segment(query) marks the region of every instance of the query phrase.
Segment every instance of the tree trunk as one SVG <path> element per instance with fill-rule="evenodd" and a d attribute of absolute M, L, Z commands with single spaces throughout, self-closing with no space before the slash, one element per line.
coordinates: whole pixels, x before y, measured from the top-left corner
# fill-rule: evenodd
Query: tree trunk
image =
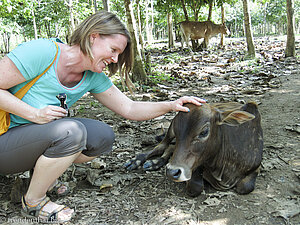
<path fill-rule="evenodd" d="M 151 39 L 151 44 L 153 41 L 153 36 L 154 22 L 154 9 L 153 0 L 149 0 L 151 1 L 151 20 L 150 33 L 151 37 L 150 35 Z"/>
<path fill-rule="evenodd" d="M 148 4 L 149 6 L 149 1 L 147 0 L 145 2 L 145 15 L 146 19 L 145 17 L 146 25 L 146 34 L 147 42 L 150 43 L 152 42 L 152 33 L 150 32 L 151 30 L 149 20 L 149 9 Z"/>
<path fill-rule="evenodd" d="M 38 39 L 37 29 L 35 15 L 34 11 L 34 7 L 32 7 L 32 13 L 33 21 L 34 33 L 35 39 Z"/>
<path fill-rule="evenodd" d="M 168 13 L 168 40 L 169 48 L 175 47 L 174 46 L 174 42 L 173 29 L 172 14 L 173 13 Z"/>
<path fill-rule="evenodd" d="M 126 11 L 127 24 L 132 40 L 132 44 L 134 55 L 134 62 L 132 72 L 132 79 L 134 82 L 137 81 L 144 83 L 146 80 L 146 74 L 143 63 L 141 57 L 141 52 L 140 52 L 137 40 L 137 36 L 135 31 L 136 25 L 131 3 L 131 0 L 124 0 L 125 7 Z"/>
<path fill-rule="evenodd" d="M 264 5 L 264 19 L 263 28 L 263 32 L 262 32 L 264 37 L 265 35 L 266 37 L 267 31 L 267 27 L 266 29 L 267 25 L 267 21 L 266 16 L 267 18 L 267 11 L 268 3 L 267 1 Z"/>
<path fill-rule="evenodd" d="M 44 22 L 46 23 L 44 23 L 47 36 L 47 38 L 51 38 L 51 23 L 46 21 Z"/>
<path fill-rule="evenodd" d="M 194 20 L 197 21 L 198 21 L 198 12 L 195 0 L 193 0 L 192 3 L 193 4 L 192 8 L 194 15 Z"/>
<path fill-rule="evenodd" d="M 104 10 L 109 11 L 110 11 L 109 4 L 109 0 L 102 0 L 103 5 L 104 9 Z M 97 0 L 95 0 L 95 1 L 96 1 Z"/>
<path fill-rule="evenodd" d="M 71 28 L 71 34 L 75 29 L 74 17 L 73 8 L 73 0 L 69 0 L 69 5 L 68 3 L 70 14 Z"/>
<path fill-rule="evenodd" d="M 222 24 L 225 24 L 225 9 L 223 3 L 221 6 L 221 15 L 222 19 L 221 17 L 222 20 Z M 224 44 L 224 39 L 225 35 L 221 33 L 220 47 L 221 46 L 225 45 Z"/>
<path fill-rule="evenodd" d="M 189 21 L 189 19 L 187 11 L 185 5 L 185 1 L 183 0 L 181 0 L 182 6 L 184 13 L 186 22 L 187 21 Z"/>
<path fill-rule="evenodd" d="M 138 31 L 139 43 L 141 47 L 141 55 L 143 60 L 145 61 L 144 45 L 144 42 L 142 34 L 142 27 L 141 23 L 140 10 L 140 0 L 138 0 L 136 1 L 137 9 L 137 21 L 138 27 L 137 25 Z"/>
<path fill-rule="evenodd" d="M 213 6 L 214 0 L 210 0 L 209 3 L 209 11 L 207 21 L 211 21 Z"/>
<path fill-rule="evenodd" d="M 295 33 L 294 20 L 295 22 L 294 13 L 294 1 L 292 0 L 287 0 L 287 40 L 286 44 L 285 57 L 294 57 L 295 55 Z"/>
<path fill-rule="evenodd" d="M 253 58 L 255 57 L 255 48 L 253 43 L 253 39 L 251 27 L 251 18 L 248 7 L 248 0 L 243 0 L 243 4 L 244 18 L 244 22 L 245 32 L 247 44 L 248 53 L 248 57 Z"/>
<path fill-rule="evenodd" d="M 95 14 L 98 10 L 97 7 L 97 0 L 93 0 L 94 10 Z"/>
<path fill-rule="evenodd" d="M 5 31 L 4 32 L 2 35 L 4 44 L 4 53 L 8 53 L 10 50 L 10 33 Z"/>

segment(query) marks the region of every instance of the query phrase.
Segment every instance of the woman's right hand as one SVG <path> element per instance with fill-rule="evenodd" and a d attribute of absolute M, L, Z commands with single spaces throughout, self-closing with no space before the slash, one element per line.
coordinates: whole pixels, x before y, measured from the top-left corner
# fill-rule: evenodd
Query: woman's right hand
<path fill-rule="evenodd" d="M 58 106 L 57 106 L 50 105 L 46 107 L 41 109 L 37 109 L 35 117 L 33 122 L 40 124 L 44 124 L 50 122 L 54 120 L 60 119 L 67 116 L 68 115 L 68 111 Z"/>

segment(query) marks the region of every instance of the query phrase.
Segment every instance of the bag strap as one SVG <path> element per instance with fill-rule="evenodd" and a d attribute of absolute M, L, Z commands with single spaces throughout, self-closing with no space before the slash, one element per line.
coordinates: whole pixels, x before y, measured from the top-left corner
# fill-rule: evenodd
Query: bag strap
<path fill-rule="evenodd" d="M 29 82 L 23 87 L 14 94 L 14 95 L 20 99 L 22 99 L 24 96 L 28 91 L 34 84 L 38 79 L 48 71 L 55 61 L 57 57 L 58 53 L 58 47 L 57 43 L 53 41 L 55 43 L 56 47 L 56 54 L 54 59 L 50 65 L 45 69 L 45 71 L 38 76 L 34 78 L 34 79 Z"/>

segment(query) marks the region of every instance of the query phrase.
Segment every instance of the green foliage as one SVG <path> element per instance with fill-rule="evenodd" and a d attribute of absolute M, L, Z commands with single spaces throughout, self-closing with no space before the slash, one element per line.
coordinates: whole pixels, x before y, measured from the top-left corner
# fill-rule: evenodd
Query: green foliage
<path fill-rule="evenodd" d="M 239 65 L 240 69 L 237 71 L 241 74 L 246 73 L 256 74 L 260 72 L 264 66 L 265 65 L 262 65 L 260 60 L 259 58 L 255 58 L 247 59 L 246 58 L 243 60 L 236 64 Z"/>
<path fill-rule="evenodd" d="M 168 81 L 172 79 L 174 79 L 174 78 L 162 71 L 153 71 L 151 75 L 148 75 L 148 77 L 153 84 L 164 83 L 162 82 Z"/>
<path fill-rule="evenodd" d="M 179 22 L 185 20 L 184 14 L 182 6 L 181 0 L 167 1 L 169 0 L 157 0 L 156 10 L 161 13 L 165 14 L 165 15 L 170 12 L 171 14 L 172 12 L 175 22 Z M 195 16 L 194 11 L 196 10 L 200 10 L 203 6 L 207 6 L 208 2 L 208 0 L 193 1 L 194 0 L 185 0 L 186 9 L 187 9 L 190 20 L 195 20 Z M 198 20 L 204 20 L 208 17 L 203 15 L 203 11 L 199 11 L 198 14 Z"/>
<path fill-rule="evenodd" d="M 272 23 L 279 23 L 283 21 L 286 21 L 286 1 L 284 0 L 271 0 L 273 1 L 267 0 L 262 0 L 258 2 L 258 4 L 255 9 L 252 9 L 252 19 L 253 25 L 258 25 L 262 23 L 264 23 L 264 21 L 268 21 Z"/>
<path fill-rule="evenodd" d="M 70 23 L 70 14 L 69 1 L 63 0 L 2 0 L 0 3 L 0 36 L 4 31 L 13 34 L 23 35 L 27 39 L 34 39 L 33 18 L 34 14 L 37 27 L 38 37 L 58 37 L 64 40 L 69 31 Z M 249 3 L 256 2 L 251 7 L 252 26 L 261 26 L 265 23 L 277 25 L 286 20 L 286 0 L 256 0 Z M 167 20 L 167 14 L 172 12 L 173 20 L 175 25 L 179 22 L 185 20 L 181 0 L 175 0 L 171 1 L 165 0 L 153 0 L 154 10 L 153 14 L 154 18 L 154 24 L 152 24 L 154 32 L 162 31 L 166 32 Z M 241 1 L 235 0 L 215 0 L 213 17 L 212 20 L 216 22 L 220 22 L 220 6 L 225 3 L 226 9 L 226 22 L 229 27 L 236 29 L 235 35 L 243 35 L 243 13 Z M 198 1 L 192 0 L 185 0 L 185 4 L 190 20 L 194 20 L 198 12 L 199 21 L 207 19 L 208 13 L 208 5 L 211 0 L 202 0 Z M 91 14 L 94 10 L 91 0 L 73 0 L 73 10 L 75 19 L 75 23 L 78 23 Z M 123 22 L 126 22 L 125 15 L 124 0 L 110 0 L 110 10 L 118 15 Z M 146 0 L 139 0 L 141 24 L 143 32 L 145 32 L 145 12 L 147 7 L 150 11 L 151 0 L 148 0 L 148 5 L 145 4 Z M 300 1 L 295 1 L 295 24 L 298 25 L 300 18 L 299 12 L 300 8 Z M 132 1 L 134 10 L 136 13 L 137 5 L 137 1 Z M 102 9 L 101 1 L 98 1 L 98 10 Z"/>
<path fill-rule="evenodd" d="M 110 9 L 111 11 L 112 12 L 118 15 L 119 18 L 125 23 L 126 23 L 125 11 L 124 0 L 113 0 L 115 1 L 111 1 Z"/>
<path fill-rule="evenodd" d="M 91 101 L 90 103 L 90 107 L 96 108 L 99 107 L 99 102 L 97 101 Z"/>
<path fill-rule="evenodd" d="M 86 111 L 85 107 L 86 106 L 80 105 L 78 109 L 79 114 L 80 113 L 84 113 Z"/>
<path fill-rule="evenodd" d="M 1 21 L 3 25 L 0 28 L 2 30 L 9 30 L 10 24 L 16 24 L 19 29 L 14 31 L 23 34 L 28 39 L 34 39 L 33 16 L 35 17 L 36 24 L 38 33 L 38 37 L 43 37 L 47 38 L 52 37 L 59 37 L 64 40 L 66 35 L 69 28 L 70 18 L 69 20 L 70 10 L 66 1 L 62 0 L 42 0 L 38 1 L 32 0 L 4 0 L 0 5 L 0 11 Z M 92 8 L 87 2 L 83 0 L 78 0 L 74 6 L 75 18 L 79 21 L 83 19 L 87 16 L 92 13 Z"/>

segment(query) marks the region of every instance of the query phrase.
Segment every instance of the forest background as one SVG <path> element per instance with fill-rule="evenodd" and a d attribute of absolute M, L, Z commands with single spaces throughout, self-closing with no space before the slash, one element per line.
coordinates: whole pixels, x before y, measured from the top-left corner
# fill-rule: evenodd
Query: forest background
<path fill-rule="evenodd" d="M 94 12 L 101 10 L 107 10 L 116 14 L 129 28 L 136 44 L 134 45 L 135 53 L 135 66 L 132 72 L 131 77 L 133 81 L 146 82 L 155 76 L 155 71 L 147 70 L 147 49 L 151 48 L 151 44 L 164 41 L 169 43 L 169 48 L 176 46 L 176 41 L 180 40 L 179 30 L 177 24 L 182 21 L 186 20 L 195 21 L 203 21 L 210 20 L 218 24 L 225 22 L 231 33 L 231 38 L 247 37 L 248 49 L 249 56 L 255 57 L 255 43 L 251 52 L 249 46 L 248 37 L 250 37 L 250 43 L 253 43 L 252 36 L 278 36 L 288 34 L 289 20 L 289 15 L 288 11 L 291 6 L 292 14 L 291 16 L 293 33 L 292 42 L 292 49 L 288 56 L 294 56 L 295 52 L 295 35 L 300 34 L 300 1 L 288 0 L 200 0 L 175 0 L 171 1 L 163 0 L 104 0 L 100 1 L 94 0 L 2 0 L 0 3 L 0 52 L 5 54 L 22 42 L 40 38 L 58 37 L 66 43 L 70 34 L 81 21 Z M 251 33 L 247 34 L 247 25 Z M 245 15 L 248 11 L 249 15 Z"/>

